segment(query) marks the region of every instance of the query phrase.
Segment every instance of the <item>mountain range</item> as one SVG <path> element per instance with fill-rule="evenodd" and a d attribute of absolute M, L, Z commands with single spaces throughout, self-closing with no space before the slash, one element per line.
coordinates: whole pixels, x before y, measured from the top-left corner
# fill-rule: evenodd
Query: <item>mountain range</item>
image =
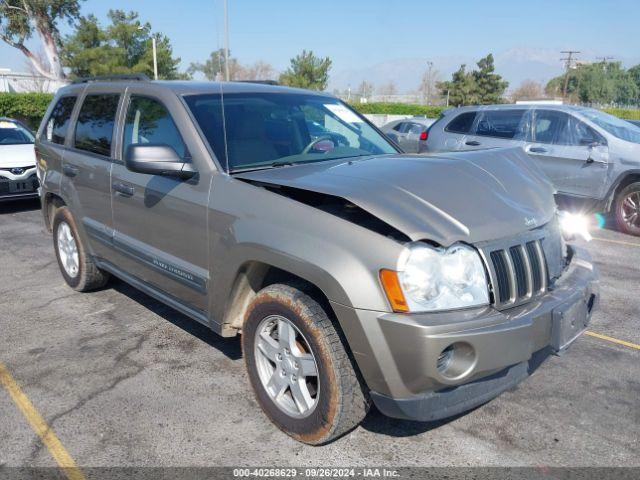
<path fill-rule="evenodd" d="M 427 61 L 433 62 L 433 72 L 437 71 L 437 79 L 446 81 L 463 64 L 467 64 L 467 70 L 474 69 L 479 58 L 462 55 L 423 58 L 404 58 L 392 59 L 368 66 L 348 68 L 331 72 L 328 91 L 349 89 L 356 90 L 363 79 L 377 86 L 393 82 L 397 88 L 398 93 L 407 93 L 417 90 L 423 75 L 427 69 Z M 551 49 L 518 47 L 494 53 L 496 72 L 509 82 L 509 90 L 515 89 L 525 80 L 533 80 L 545 84 L 550 79 L 563 73 L 564 67 L 561 50 L 565 48 Z M 603 55 L 598 52 L 584 51 L 577 56 L 580 61 L 596 61 L 597 57 Z M 615 60 L 620 61 L 627 67 L 640 63 L 640 57 L 633 59 L 616 57 Z"/>

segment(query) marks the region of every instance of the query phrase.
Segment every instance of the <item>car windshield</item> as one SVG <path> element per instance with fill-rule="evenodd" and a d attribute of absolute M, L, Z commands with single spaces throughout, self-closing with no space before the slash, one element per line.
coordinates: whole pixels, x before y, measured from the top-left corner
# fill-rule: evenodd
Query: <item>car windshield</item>
<path fill-rule="evenodd" d="M 185 96 L 185 100 L 215 154 L 229 173 L 303 163 L 316 162 L 361 156 L 398 153 L 388 141 L 351 109 L 336 99 L 317 95 L 279 93 L 234 93 L 191 95 Z"/>
<path fill-rule="evenodd" d="M 626 121 L 609 114 L 596 110 L 588 109 L 590 110 L 582 110 L 580 113 L 587 118 L 608 132 L 616 137 L 629 142 L 640 144 L 640 127 L 634 125 Z"/>
<path fill-rule="evenodd" d="M 31 132 L 21 125 L 12 121 L 6 121 L 0 120 L 0 145 L 34 144 L 34 137 Z"/>

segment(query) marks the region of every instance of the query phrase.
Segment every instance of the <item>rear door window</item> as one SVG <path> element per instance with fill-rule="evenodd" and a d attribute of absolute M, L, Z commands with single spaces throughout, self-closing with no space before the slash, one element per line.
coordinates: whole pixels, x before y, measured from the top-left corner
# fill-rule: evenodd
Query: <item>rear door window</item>
<path fill-rule="evenodd" d="M 449 132 L 454 133 L 466 134 L 470 132 L 476 117 L 477 112 L 466 112 L 461 114 L 457 116 L 445 127 L 445 131 Z"/>
<path fill-rule="evenodd" d="M 71 115 L 77 99 L 77 96 L 65 96 L 60 98 L 53 109 L 46 124 L 44 134 L 47 141 L 58 144 L 63 145 L 68 131 L 71 119 Z"/>
<path fill-rule="evenodd" d="M 111 155 L 111 150 L 115 120 L 119 102 L 120 94 L 89 94 L 85 98 L 81 107 L 76 124 L 74 144 L 75 148 L 107 157 Z"/>
<path fill-rule="evenodd" d="M 132 96 L 128 107 L 124 130 L 123 154 L 128 146 L 134 144 L 144 144 L 167 145 L 173 148 L 178 155 L 184 159 L 188 156 L 187 149 L 174 121 L 164 105 L 155 99 L 139 96 Z"/>
<path fill-rule="evenodd" d="M 523 121 L 526 110 L 487 110 L 482 112 L 476 127 L 475 135 L 507 139 L 511 139 L 522 138 L 525 132 Z"/>
<path fill-rule="evenodd" d="M 606 143 L 603 137 L 588 125 L 573 116 L 561 111 L 545 110 L 540 110 L 535 113 L 534 134 L 534 142 L 550 144 L 570 146 L 588 145 L 595 142 L 602 143 Z"/>

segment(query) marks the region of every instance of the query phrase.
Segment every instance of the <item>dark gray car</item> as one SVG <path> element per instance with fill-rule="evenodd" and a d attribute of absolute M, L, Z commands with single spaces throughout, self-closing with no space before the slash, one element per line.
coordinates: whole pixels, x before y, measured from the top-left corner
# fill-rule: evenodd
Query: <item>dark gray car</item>
<path fill-rule="evenodd" d="M 534 160 L 551 180 L 556 188 L 561 204 L 578 204 L 589 209 L 614 214 L 620 231 L 640 236 L 640 127 L 595 109 L 564 105 L 540 105 L 502 105 L 466 107 L 446 111 L 442 118 L 430 129 L 426 147 L 428 152 L 462 151 L 501 147 L 520 147 Z"/>
<path fill-rule="evenodd" d="M 520 150 L 458 153 L 429 158 L 402 155 L 366 120 L 333 96 L 296 89 L 241 83 L 152 82 L 142 80 L 84 81 L 59 90 L 38 132 L 36 146 L 43 191 L 43 211 L 64 280 L 79 292 L 103 287 L 112 274 L 228 338 L 240 334 L 247 369 L 258 403 L 277 426 L 301 442 L 323 444 L 352 429 L 364 418 L 372 400 L 385 415 L 424 421 L 451 416 L 480 405 L 523 380 L 551 353 L 563 352 L 585 328 L 599 299 L 597 273 L 585 252 L 566 243 L 560 233 L 551 184 L 529 164 Z"/>

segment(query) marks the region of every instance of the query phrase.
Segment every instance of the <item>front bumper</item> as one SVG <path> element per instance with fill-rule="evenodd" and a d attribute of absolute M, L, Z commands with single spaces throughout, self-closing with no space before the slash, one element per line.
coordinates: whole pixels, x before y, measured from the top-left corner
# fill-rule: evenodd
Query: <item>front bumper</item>
<path fill-rule="evenodd" d="M 585 250 L 575 248 L 570 265 L 547 293 L 528 304 L 502 311 L 489 307 L 448 312 L 406 315 L 352 309 L 334 304 L 335 311 L 342 324 L 359 367 L 370 389 L 373 401 L 382 412 L 393 417 L 427 421 L 452 416 L 484 403 L 523 380 L 551 353 L 562 354 L 586 327 L 599 301 L 599 277 Z M 455 346 L 453 355 L 445 362 L 440 354 L 449 346 Z"/>
<path fill-rule="evenodd" d="M 0 171 L 0 201 L 15 200 L 31 198 L 35 198 L 39 196 L 39 182 L 36 173 L 35 167 L 27 170 L 22 174 L 15 175 L 7 171 Z"/>

